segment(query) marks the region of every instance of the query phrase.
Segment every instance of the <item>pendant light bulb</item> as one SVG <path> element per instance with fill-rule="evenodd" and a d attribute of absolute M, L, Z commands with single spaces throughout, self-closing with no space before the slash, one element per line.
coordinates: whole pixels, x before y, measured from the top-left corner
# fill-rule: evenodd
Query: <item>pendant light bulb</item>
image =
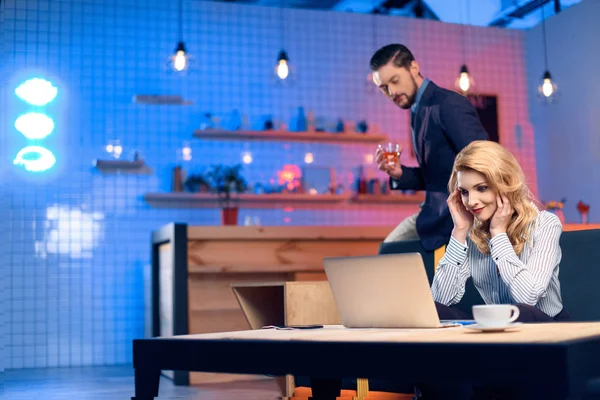
<path fill-rule="evenodd" d="M 456 88 L 462 92 L 462 93 L 466 93 L 473 88 L 474 82 L 472 78 L 469 73 L 468 69 L 466 65 L 462 65 L 460 70 L 460 74 L 455 84 Z"/>
<path fill-rule="evenodd" d="M 557 101 L 559 96 L 557 84 L 553 80 L 551 75 L 548 69 L 548 59 L 547 44 L 545 24 L 544 7 L 541 7 L 542 15 L 542 35 L 543 41 L 544 61 L 545 69 L 544 73 L 542 77 L 542 81 L 538 87 L 538 96 L 543 102 L 548 104 L 553 103 Z"/>
<path fill-rule="evenodd" d="M 459 82 L 459 86 L 462 91 L 466 92 L 469 90 L 470 86 L 469 78 L 468 73 L 464 73 L 464 72 L 460 74 Z"/>
<path fill-rule="evenodd" d="M 559 94 L 557 85 L 552 78 L 550 72 L 546 70 L 543 75 L 542 80 L 538 88 L 538 95 L 541 100 L 545 103 L 554 103 L 558 100 Z"/>
<path fill-rule="evenodd" d="M 288 77 L 289 73 L 289 69 L 288 62 L 289 60 L 285 51 L 286 50 L 282 50 L 279 54 L 277 65 L 275 69 L 276 75 L 280 78 L 278 79 L 284 80 Z"/>
<path fill-rule="evenodd" d="M 173 69 L 179 72 L 183 71 L 187 69 L 189 64 L 188 57 L 184 43 L 180 41 L 175 49 L 175 53 L 172 57 L 172 61 Z"/>
<path fill-rule="evenodd" d="M 555 93 L 557 88 L 556 84 L 553 81 L 550 72 L 546 70 L 543 76 L 542 83 L 539 89 L 541 93 L 544 97 L 548 98 L 552 97 Z"/>

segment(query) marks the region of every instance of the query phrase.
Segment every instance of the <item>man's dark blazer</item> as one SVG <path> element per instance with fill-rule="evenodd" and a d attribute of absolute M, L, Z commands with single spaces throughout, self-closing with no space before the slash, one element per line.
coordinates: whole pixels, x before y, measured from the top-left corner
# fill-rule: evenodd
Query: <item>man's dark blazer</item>
<path fill-rule="evenodd" d="M 422 95 L 415 114 L 411 121 L 415 134 L 416 157 L 420 167 L 402 167 L 403 173 L 400 179 L 390 179 L 390 187 L 394 190 L 426 190 L 426 198 L 416 222 L 416 227 L 421 243 L 426 250 L 433 250 L 448 243 L 453 227 L 452 219 L 447 205 L 448 185 L 456 155 L 471 142 L 477 140 L 490 140 L 473 106 L 467 98 L 455 92 L 439 87 L 430 81 Z"/>

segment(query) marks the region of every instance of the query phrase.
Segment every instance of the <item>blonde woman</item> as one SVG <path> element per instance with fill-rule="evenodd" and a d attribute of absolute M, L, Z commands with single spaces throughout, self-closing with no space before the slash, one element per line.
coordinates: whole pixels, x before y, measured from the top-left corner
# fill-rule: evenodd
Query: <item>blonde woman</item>
<path fill-rule="evenodd" d="M 432 286 L 432 291 L 440 319 L 457 319 L 470 317 L 452 306 L 458 303 L 464 294 L 466 280 L 470 277 L 486 304 L 515 304 L 520 310 L 519 322 L 546 322 L 568 320 L 570 315 L 563 309 L 560 289 L 559 272 L 561 253 L 559 242 L 562 231 L 562 225 L 558 218 L 550 212 L 538 210 L 526 185 L 523 172 L 515 157 L 501 145 L 491 141 L 474 141 L 463 149 L 456 157 L 448 187 L 450 195 L 447 201 L 451 214 L 454 226 L 445 254 L 437 267 Z"/>

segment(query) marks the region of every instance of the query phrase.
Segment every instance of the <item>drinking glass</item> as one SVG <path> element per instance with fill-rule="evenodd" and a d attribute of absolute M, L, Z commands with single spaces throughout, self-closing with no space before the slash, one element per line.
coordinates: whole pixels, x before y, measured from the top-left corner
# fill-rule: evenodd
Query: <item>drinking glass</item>
<path fill-rule="evenodd" d="M 383 157 L 386 161 L 387 165 L 392 166 L 398 163 L 399 158 L 400 154 L 400 145 L 389 142 L 386 146 L 378 145 L 383 151 Z"/>

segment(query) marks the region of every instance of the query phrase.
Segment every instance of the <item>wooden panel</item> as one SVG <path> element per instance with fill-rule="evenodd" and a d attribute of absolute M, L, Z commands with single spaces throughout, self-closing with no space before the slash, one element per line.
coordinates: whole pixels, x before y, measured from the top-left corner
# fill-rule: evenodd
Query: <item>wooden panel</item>
<path fill-rule="evenodd" d="M 327 281 L 327 277 L 325 273 L 326 272 L 300 272 L 294 274 L 294 281 Z"/>
<path fill-rule="evenodd" d="M 190 275 L 188 281 L 189 289 L 188 293 L 189 297 L 189 307 L 190 311 L 218 310 L 238 310 L 239 306 L 231 290 L 231 281 L 228 279 L 217 279 L 210 275 L 205 275 L 201 278 L 208 276 L 208 279 L 200 279 L 196 276 Z"/>
<path fill-rule="evenodd" d="M 242 239 L 246 240 L 253 239 L 257 240 L 280 239 L 300 239 L 331 240 L 341 239 L 352 240 L 378 240 L 382 241 L 396 226 L 383 226 L 266 226 L 262 227 L 252 226 L 188 226 L 188 240 L 201 240 L 205 239 L 212 240 L 227 240 Z M 564 231 L 571 230 L 600 229 L 600 224 L 572 224 L 568 223 L 563 226 Z"/>
<path fill-rule="evenodd" d="M 327 240 L 336 240 L 343 239 L 351 241 L 361 241 L 365 240 L 382 241 L 396 226 L 380 226 L 267 226 L 263 227 L 251 226 L 188 226 L 188 240 L 263 240 L 278 239 Z M 563 231 L 600 229 L 600 224 L 574 224 L 568 223 L 563 225 Z"/>
<path fill-rule="evenodd" d="M 278 271 L 281 266 L 300 265 L 304 271 L 322 271 L 322 259 L 328 257 L 372 255 L 377 254 L 380 242 L 356 241 L 311 241 L 279 240 L 245 242 L 241 241 L 196 241 L 188 242 L 188 252 L 189 264 L 198 269 L 205 265 L 212 269 L 216 266 L 226 269 L 232 266 L 245 265 L 248 271 L 261 270 L 268 266 L 270 270 Z"/>
<path fill-rule="evenodd" d="M 232 310 L 213 310 L 195 311 L 190 313 L 190 334 L 223 332 L 228 331 L 237 331 L 251 329 L 241 309 L 238 306 L 238 309 Z"/>
<path fill-rule="evenodd" d="M 328 282 L 290 282 L 286 283 L 284 300 L 285 306 L 285 325 L 331 325 L 340 324 L 341 320 Z"/>
<path fill-rule="evenodd" d="M 343 239 L 355 241 L 358 240 L 377 240 L 382 241 L 395 226 L 358 226 L 354 227 L 350 226 L 266 226 L 262 227 L 252 226 L 188 226 L 188 240 L 264 240 L 275 239 L 334 240 Z"/>

